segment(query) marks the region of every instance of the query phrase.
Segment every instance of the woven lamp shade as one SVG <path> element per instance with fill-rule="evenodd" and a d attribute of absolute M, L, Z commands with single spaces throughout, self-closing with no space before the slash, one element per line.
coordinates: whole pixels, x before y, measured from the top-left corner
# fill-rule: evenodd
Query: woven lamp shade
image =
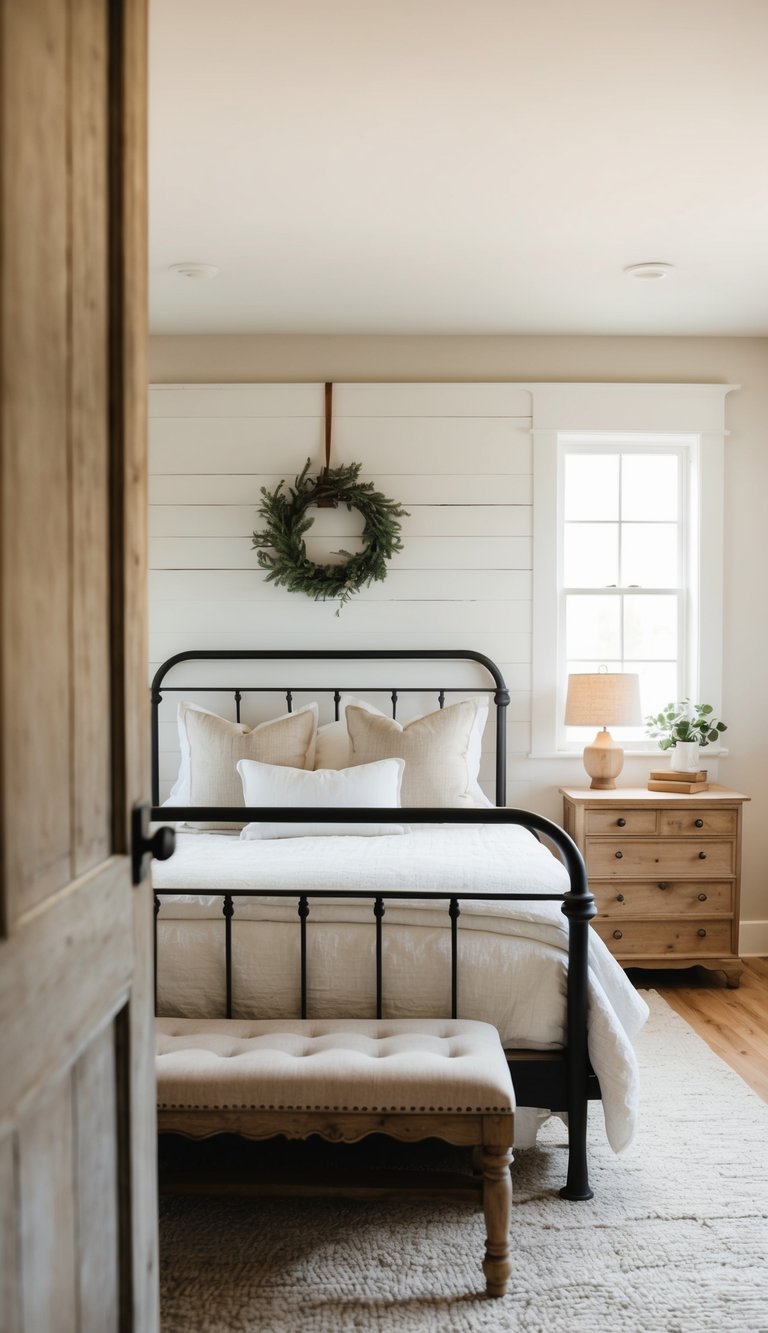
<path fill-rule="evenodd" d="M 631 673 L 616 673 L 599 672 L 569 675 L 565 714 L 565 725 L 592 725 L 606 727 L 613 725 L 631 726 L 642 724 L 638 675 Z"/>
<path fill-rule="evenodd" d="M 633 726 L 642 724 L 638 675 L 633 673 L 618 673 L 599 672 L 569 675 L 565 714 L 565 724 L 571 726 L 594 726 L 601 727 L 592 743 L 586 746 L 583 753 L 584 767 L 591 779 L 591 788 L 609 790 L 616 788 L 615 780 L 623 768 L 624 752 L 607 730 L 608 726 Z"/>

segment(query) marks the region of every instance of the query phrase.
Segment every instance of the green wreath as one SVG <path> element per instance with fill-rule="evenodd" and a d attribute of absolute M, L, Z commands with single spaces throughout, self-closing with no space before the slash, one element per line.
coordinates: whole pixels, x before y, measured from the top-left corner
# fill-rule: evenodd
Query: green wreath
<path fill-rule="evenodd" d="M 262 501 L 257 512 L 266 524 L 262 532 L 254 532 L 252 545 L 258 552 L 258 564 L 268 571 L 266 579 L 293 591 L 302 592 L 316 600 L 341 599 L 336 615 L 354 594 L 372 583 L 386 579 L 388 560 L 403 548 L 398 520 L 408 514 L 401 505 L 375 490 L 373 482 L 359 482 L 360 463 L 325 469 L 316 477 L 309 476 L 310 459 L 287 493 L 283 492 L 284 480 L 271 492 L 261 487 Z M 344 503 L 349 510 L 357 509 L 365 519 L 362 537 L 366 548 L 355 555 L 343 549 L 333 553 L 347 558 L 343 564 L 317 564 L 307 554 L 304 538 L 314 521 L 306 512 L 311 505 L 333 507 Z"/>

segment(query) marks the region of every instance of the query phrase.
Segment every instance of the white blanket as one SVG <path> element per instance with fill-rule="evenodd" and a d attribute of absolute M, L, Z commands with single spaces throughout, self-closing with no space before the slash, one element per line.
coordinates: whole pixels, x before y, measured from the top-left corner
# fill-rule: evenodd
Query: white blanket
<path fill-rule="evenodd" d="M 221 893 L 237 889 L 286 889 L 311 896 L 308 929 L 309 1015 L 366 1017 L 375 1012 L 374 930 L 371 904 L 330 899 L 311 901 L 313 890 L 358 890 L 367 894 L 397 889 L 461 896 L 462 892 L 560 894 L 568 888 L 567 872 L 546 847 L 517 825 L 415 825 L 406 836 L 297 838 L 252 842 L 221 834 L 179 833 L 176 853 L 167 863 L 153 863 L 155 891 L 180 895 L 162 902 L 158 933 L 159 1013 L 221 1017 L 224 999 L 224 930 Z M 459 923 L 459 1016 L 493 1022 L 506 1048 L 557 1048 L 564 1044 L 568 927 L 559 903 L 534 900 L 523 902 L 462 902 Z M 647 1018 L 647 1008 L 596 933 L 591 931 L 588 1016 L 590 1057 L 601 1086 L 608 1139 L 617 1152 L 632 1138 L 638 1099 L 637 1068 L 631 1041 Z M 297 1014 L 299 987 L 297 898 L 236 899 L 233 929 L 233 1011 L 236 1016 L 285 1017 Z M 426 899 L 402 905 L 387 901 L 384 922 L 384 1012 L 389 1017 L 440 1016 L 450 1011 L 450 937 L 447 904 Z"/>

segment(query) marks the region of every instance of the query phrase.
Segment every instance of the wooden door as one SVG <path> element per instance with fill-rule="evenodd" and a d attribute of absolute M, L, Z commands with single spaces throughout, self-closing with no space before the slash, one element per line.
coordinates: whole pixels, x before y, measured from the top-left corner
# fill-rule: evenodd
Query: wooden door
<path fill-rule="evenodd" d="M 0 853 L 0 1264 L 0 1326 L 8 1333 L 100 1333 L 131 1328 L 148 1333 L 157 1328 L 157 1269 L 149 890 L 131 885 L 130 807 L 148 793 L 145 630 L 145 223 L 146 15 L 142 0 L 0 0 L 0 118 L 2 234 L 0 265 L 0 628 L 0 779 L 2 846 Z"/>

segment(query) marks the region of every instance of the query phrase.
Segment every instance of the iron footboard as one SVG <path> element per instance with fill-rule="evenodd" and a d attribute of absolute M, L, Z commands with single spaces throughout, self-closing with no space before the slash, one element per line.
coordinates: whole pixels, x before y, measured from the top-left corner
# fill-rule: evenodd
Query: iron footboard
<path fill-rule="evenodd" d="M 221 1003 L 227 1018 L 233 1015 L 232 932 L 238 898 L 282 897 L 296 900 L 299 934 L 302 1018 L 307 1017 L 307 923 L 311 916 L 311 902 L 329 898 L 371 901 L 376 935 L 376 1015 L 382 1017 L 384 989 L 382 937 L 387 903 L 420 899 L 446 903 L 451 935 L 451 1017 L 458 1017 L 459 978 L 458 923 L 464 901 L 560 901 L 568 923 L 569 947 L 568 953 L 566 1046 L 564 1053 L 564 1106 L 538 1102 L 568 1113 L 569 1147 L 567 1180 L 559 1194 L 570 1201 L 592 1198 L 588 1175 L 586 1135 L 588 1099 L 599 1094 L 589 1063 L 587 1040 L 587 1014 L 589 923 L 596 911 L 582 856 L 572 839 L 555 823 L 532 812 L 510 808 L 468 809 L 408 808 L 408 823 L 516 824 L 544 837 L 556 847 L 569 874 L 569 892 L 547 894 L 463 892 L 459 895 L 413 890 L 370 892 L 330 889 L 301 894 L 293 890 L 253 889 L 232 890 L 223 894 L 225 965 L 225 992 Z M 330 809 L 270 807 L 268 811 L 239 807 L 164 807 L 153 808 L 153 819 L 240 822 L 268 817 L 271 822 L 359 822 L 400 823 L 403 819 L 403 809 Z M 157 919 L 162 899 L 174 897 L 173 892 L 155 892 L 155 953 L 157 957 Z M 513 1081 L 530 1078 L 531 1059 L 518 1071 L 512 1059 Z"/>

